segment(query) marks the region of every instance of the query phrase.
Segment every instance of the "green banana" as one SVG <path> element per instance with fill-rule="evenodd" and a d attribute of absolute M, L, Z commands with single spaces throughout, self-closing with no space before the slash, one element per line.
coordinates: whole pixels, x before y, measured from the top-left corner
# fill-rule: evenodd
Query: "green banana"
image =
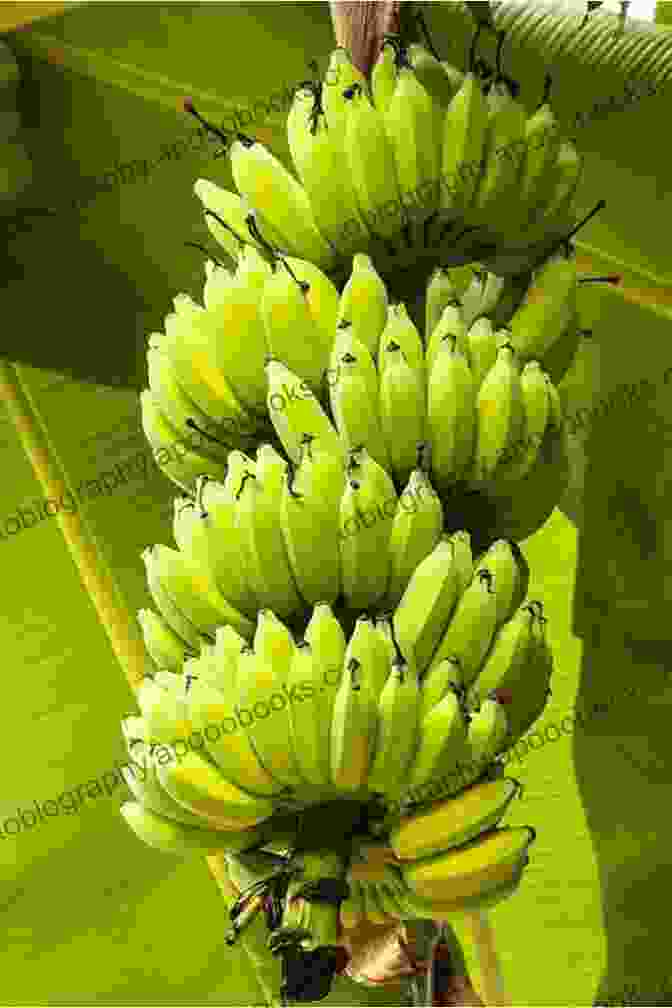
<path fill-rule="evenodd" d="M 359 663 L 354 658 L 346 662 L 340 684 L 334 700 L 330 754 L 331 781 L 340 792 L 355 793 L 366 790 L 370 765 L 375 751 L 377 723 L 376 703 L 366 683 L 361 680 Z"/>
<path fill-rule="evenodd" d="M 455 549 L 450 537 L 443 535 L 435 548 L 416 568 L 393 615 L 394 632 L 404 657 L 414 659 L 420 674 L 424 672 L 440 640 L 458 598 L 458 567 L 455 556 Z"/>
<path fill-rule="evenodd" d="M 475 678 L 489 648 L 496 627 L 497 609 L 497 596 L 493 587 L 494 578 L 488 569 L 479 569 L 471 583 L 458 601 L 455 610 L 432 658 L 430 669 L 437 663 L 446 658 L 456 658 L 460 666 L 464 683 L 467 687 Z"/>
<path fill-rule="evenodd" d="M 422 469 L 414 468 L 405 487 L 400 495 L 393 521 L 388 545 L 390 556 L 390 575 L 385 596 L 380 605 L 384 608 L 394 609 L 399 603 L 415 569 L 433 550 L 440 540 L 443 528 L 443 511 L 441 502 L 426 473 Z"/>
<path fill-rule="evenodd" d="M 375 757 L 369 774 L 368 789 L 392 799 L 399 797 L 405 788 L 405 776 L 414 756 L 418 740 L 418 728 L 419 694 L 417 673 L 414 667 L 400 658 L 393 662 L 387 679 L 378 699 L 378 733 Z"/>

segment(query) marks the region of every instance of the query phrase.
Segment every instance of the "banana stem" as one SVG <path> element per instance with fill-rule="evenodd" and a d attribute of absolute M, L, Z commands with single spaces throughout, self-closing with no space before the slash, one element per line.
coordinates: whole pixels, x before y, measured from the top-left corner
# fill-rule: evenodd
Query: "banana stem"
<path fill-rule="evenodd" d="M 486 1004 L 490 1006 L 510 1006 L 512 1003 L 505 991 L 501 971 L 494 940 L 494 931 L 486 911 L 464 912 L 464 921 L 469 935 L 477 954 L 481 983 L 481 994 Z"/>
<path fill-rule="evenodd" d="M 56 515 L 56 519 L 84 586 L 95 608 L 99 620 L 106 632 L 115 655 L 125 672 L 130 688 L 135 690 L 150 669 L 151 664 L 139 630 L 123 602 L 110 570 L 86 518 L 77 511 L 70 512 L 60 509 Z M 21 365 L 0 362 L 0 394 L 45 497 L 62 499 L 66 493 L 76 500 L 61 463 L 23 379 Z"/>

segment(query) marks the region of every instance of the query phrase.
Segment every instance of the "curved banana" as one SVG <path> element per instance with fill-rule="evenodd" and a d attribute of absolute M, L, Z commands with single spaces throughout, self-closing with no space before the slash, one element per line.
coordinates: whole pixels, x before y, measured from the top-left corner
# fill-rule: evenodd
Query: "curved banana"
<path fill-rule="evenodd" d="M 319 438 L 304 443 L 304 453 L 299 466 L 293 474 L 288 468 L 280 502 L 280 522 L 292 573 L 300 595 L 306 604 L 315 605 L 321 602 L 333 604 L 340 594 L 341 588 L 338 516 L 341 498 L 345 485 L 345 472 L 340 450 L 338 455 L 323 447 Z M 320 543 L 321 549 L 318 557 L 315 548 L 316 541 Z"/>
<path fill-rule="evenodd" d="M 252 590 L 262 606 L 273 610 L 283 620 L 305 607 L 293 577 L 283 538 L 280 517 L 280 506 L 286 463 L 270 445 L 262 445 L 258 451 L 255 472 L 246 472 L 242 478 L 236 496 L 235 520 L 239 533 L 242 558 Z"/>
<path fill-rule="evenodd" d="M 430 780 L 442 777 L 453 769 L 463 751 L 467 730 L 464 716 L 458 694 L 449 686 L 446 696 L 427 713 L 420 723 L 419 741 L 414 759 L 404 781 L 404 790 L 411 798 L 415 793 L 420 793 Z"/>
<path fill-rule="evenodd" d="M 331 408 L 343 445 L 349 452 L 364 446 L 370 455 L 384 468 L 389 469 L 388 452 L 380 421 L 378 401 L 369 399 L 366 361 L 366 357 L 357 357 L 348 351 L 340 355 L 338 380 L 330 387 L 330 398 Z"/>
<path fill-rule="evenodd" d="M 331 355 L 331 368 L 327 376 L 327 384 L 330 391 L 330 400 L 335 403 L 336 399 L 335 395 L 332 391 L 340 380 L 342 373 L 340 361 L 346 355 L 356 358 L 358 370 L 365 383 L 367 395 L 373 404 L 378 403 L 379 377 L 374 358 L 367 346 L 357 336 L 353 324 L 344 318 L 337 324 L 336 335 Z"/>
<path fill-rule="evenodd" d="M 387 290 L 370 257 L 364 253 L 358 253 L 353 258 L 351 274 L 340 297 L 338 312 L 338 322 L 347 321 L 352 323 L 354 335 L 365 345 L 374 358 L 378 353 L 380 338 L 388 320 L 388 299 Z"/>
<path fill-rule="evenodd" d="M 511 618 L 522 604 L 528 589 L 530 573 L 529 565 L 517 542 L 501 539 L 494 542 L 477 560 L 475 569 L 489 571 L 493 578 L 493 587 L 496 598 L 496 623 L 498 628 Z"/>
<path fill-rule="evenodd" d="M 455 349 L 463 350 L 466 346 L 467 330 L 459 303 L 456 299 L 448 302 L 442 312 L 438 322 L 431 334 L 426 349 L 426 373 L 430 377 L 439 350 L 446 344 Z"/>
<path fill-rule="evenodd" d="M 436 354 L 429 378 L 427 412 L 427 429 L 431 450 L 431 465 L 434 481 L 440 490 L 446 490 L 466 478 L 473 461 L 476 426 L 475 403 L 475 381 L 464 353 L 453 348 L 452 341 L 446 336 Z"/>
<path fill-rule="evenodd" d="M 533 359 L 539 360 L 543 365 L 545 355 L 562 335 L 574 312 L 577 281 L 576 257 L 573 253 L 568 258 L 562 250 L 551 255 L 535 273 L 533 283 L 528 289 L 522 302 L 510 321 L 511 342 L 523 362 Z"/>
<path fill-rule="evenodd" d="M 469 692 L 469 704 L 477 708 L 490 695 L 495 691 L 509 702 L 511 698 L 510 693 L 525 690 L 525 679 L 535 643 L 532 627 L 537 617 L 536 609 L 531 605 L 522 605 L 511 618 L 500 627 L 494 637 L 491 648 L 481 669 Z"/>
<path fill-rule="evenodd" d="M 554 169 L 558 155 L 561 140 L 558 123 L 549 103 L 546 99 L 535 112 L 526 120 L 524 137 L 525 145 L 525 156 L 522 168 L 520 183 L 520 194 L 521 204 L 531 214 L 538 207 L 545 204 L 550 197 L 555 179 Z"/>
<path fill-rule="evenodd" d="M 343 93 L 357 83 L 365 90 L 368 86 L 365 76 L 352 61 L 348 52 L 344 47 L 338 47 L 332 51 L 324 80 L 322 94 L 322 100 L 328 127 L 338 140 L 341 150 L 345 151 L 345 134 L 349 103 Z M 342 171 L 346 170 L 346 159 L 342 163 Z"/>
<path fill-rule="evenodd" d="M 244 636 L 248 637 L 253 631 L 253 623 L 224 598 L 210 579 L 203 573 L 190 570 L 180 552 L 160 544 L 151 549 L 145 550 L 142 557 L 146 564 L 150 591 L 154 597 L 152 581 L 156 578 L 162 589 L 188 622 L 204 635 L 212 636 L 217 626 L 229 623 Z M 163 611 L 159 599 L 155 598 L 158 607 L 172 627 L 171 619 Z M 173 627 L 181 636 L 180 629 Z"/>
<path fill-rule="evenodd" d="M 342 455 L 342 448 L 337 431 L 307 382 L 301 380 L 279 360 L 269 359 L 266 365 L 268 388 L 267 404 L 272 424 L 287 455 L 296 464 L 300 463 L 305 437 L 317 438 L 334 456 Z"/>
<path fill-rule="evenodd" d="M 481 81 L 474 71 L 470 70 L 465 76 L 463 82 L 446 109 L 443 128 L 441 208 L 455 216 L 465 216 L 472 206 L 484 156 L 488 122 L 488 105 Z"/>
<path fill-rule="evenodd" d="M 264 840 L 264 832 L 254 828 L 236 831 L 217 830 L 210 828 L 199 828 L 182 824 L 153 813 L 138 802 L 130 801 L 121 805 L 120 812 L 134 833 L 148 845 L 169 853 L 181 855 L 196 853 L 201 854 L 226 850 L 245 850 L 258 846 Z"/>
<path fill-rule="evenodd" d="M 402 872 L 405 880 L 413 892 L 435 904 L 454 905 L 457 909 L 467 901 L 491 893 L 497 886 L 514 880 L 528 861 L 527 851 L 536 834 L 530 827 L 506 827 L 494 829 L 462 846 L 434 857 L 402 865 Z"/>
<path fill-rule="evenodd" d="M 181 554 L 192 572 L 197 575 L 205 573 L 230 604 L 249 618 L 256 614 L 256 601 L 237 558 L 238 546 L 238 537 L 234 522 L 234 509 L 235 503 L 230 490 L 230 482 L 227 473 L 227 481 L 223 484 L 201 477 L 197 482 L 195 500 L 180 498 L 174 500 L 173 533 Z"/>
<path fill-rule="evenodd" d="M 295 168 L 308 196 L 316 225 L 321 234 L 343 255 L 351 255 L 357 245 L 357 236 L 364 240 L 370 237 L 359 213 L 355 193 L 348 173 L 342 171 L 341 164 L 343 157 L 341 138 L 326 114 L 322 103 L 324 92 L 323 87 L 310 82 L 297 90 L 287 118 L 287 132 L 289 148 Z"/>
<path fill-rule="evenodd" d="M 377 604 L 387 589 L 390 571 L 390 558 L 388 544 L 397 503 L 397 497 L 393 482 L 382 467 L 367 453 L 362 459 L 349 464 L 348 477 L 339 508 L 341 574 L 343 595 L 347 606 L 354 610 L 365 610 Z"/>
<path fill-rule="evenodd" d="M 428 347 L 431 336 L 434 331 L 445 308 L 449 305 L 459 308 L 460 303 L 457 289 L 451 280 L 448 269 L 439 266 L 434 269 L 427 285 L 425 295 L 425 320 L 424 343 Z"/>
<path fill-rule="evenodd" d="M 210 233 L 225 250 L 233 262 L 237 262 L 241 250 L 246 245 L 251 245 L 265 256 L 268 252 L 252 233 L 248 225 L 251 208 L 238 194 L 225 190 L 210 180 L 198 179 L 194 184 L 193 191 L 204 207 L 206 224 Z M 268 227 L 263 221 L 260 227 L 265 238 L 271 240 Z"/>
<path fill-rule="evenodd" d="M 369 769 L 376 745 L 377 720 L 376 704 L 366 683 L 361 679 L 359 663 L 354 658 L 346 662 L 340 684 L 335 697 L 331 730 L 330 760 L 331 780 L 339 791 L 353 793 L 364 791 L 367 787 Z"/>
<path fill-rule="evenodd" d="M 475 391 L 478 391 L 485 377 L 495 364 L 498 351 L 497 338 L 490 320 L 486 317 L 478 317 L 468 330 L 465 342 L 466 346 L 466 354 L 474 381 Z"/>
<path fill-rule="evenodd" d="M 426 423 L 426 396 L 424 378 L 411 367 L 404 352 L 398 343 L 392 340 L 382 353 L 379 398 L 379 411 L 382 430 L 390 461 L 391 472 L 399 483 L 405 483 L 416 466 L 419 447 L 425 443 Z"/>
<path fill-rule="evenodd" d="M 496 627 L 497 609 L 497 596 L 493 587 L 494 579 L 490 571 L 480 568 L 471 583 L 458 601 L 447 628 L 432 658 L 430 669 L 445 658 L 456 658 L 459 663 L 464 685 L 468 686 L 475 678 L 489 648 Z"/>
<path fill-rule="evenodd" d="M 193 723 L 202 735 L 207 752 L 223 776 L 245 792 L 255 796 L 270 798 L 286 793 L 287 788 L 270 775 L 261 763 L 246 733 L 239 724 L 233 713 L 238 690 L 225 693 L 202 678 L 191 684 L 188 694 L 188 710 Z"/>
<path fill-rule="evenodd" d="M 335 250 L 320 233 L 317 228 L 308 196 L 303 187 L 274 155 L 261 144 L 239 133 L 237 140 L 230 146 L 231 168 L 234 181 L 238 190 L 254 209 L 259 211 L 282 240 L 281 251 L 313 262 L 324 269 L 333 268 L 337 260 Z"/>
<path fill-rule="evenodd" d="M 378 349 L 378 362 L 379 372 L 383 372 L 385 365 L 384 352 L 392 341 L 397 343 L 403 351 L 409 365 L 424 382 L 425 378 L 425 368 L 424 349 L 422 339 L 418 330 L 408 313 L 406 306 L 401 302 L 389 305 L 387 321 L 381 336 L 380 345 Z"/>
<path fill-rule="evenodd" d="M 454 655 L 431 664 L 422 681 L 420 699 L 422 718 L 426 716 L 435 705 L 442 701 L 450 689 L 459 694 L 463 688 L 464 684 L 461 666 L 459 661 Z"/>
<path fill-rule="evenodd" d="M 438 130 L 443 113 L 417 76 L 403 49 L 399 48 L 397 56 L 397 73 L 395 87 L 383 115 L 384 129 L 393 152 L 397 179 L 402 198 L 406 203 L 407 214 L 416 226 L 432 214 L 438 207 L 442 133 Z"/>
<path fill-rule="evenodd" d="M 193 492 L 198 476 L 206 474 L 215 479 L 224 479 L 226 472 L 226 465 L 188 447 L 185 439 L 169 422 L 148 388 L 140 392 L 141 422 L 143 432 L 152 450 L 153 457 L 161 471 L 177 486 L 187 493 Z M 193 442 L 193 430 L 188 441 Z"/>
<path fill-rule="evenodd" d="M 525 154 L 524 138 L 527 112 L 506 80 L 502 79 L 493 82 L 487 94 L 488 114 L 488 124 L 485 145 L 483 175 L 478 186 L 472 212 L 477 219 L 483 221 L 488 229 L 498 235 L 508 235 L 521 218 L 518 186 Z"/>
<path fill-rule="evenodd" d="M 390 39 L 383 39 L 380 51 L 372 68 L 371 75 L 371 87 L 373 102 L 375 107 L 381 115 L 385 115 L 395 90 L 397 81 L 396 48 Z"/>
<path fill-rule="evenodd" d="M 389 676 L 390 666 L 389 652 L 386 644 L 375 627 L 374 623 L 368 615 L 364 613 L 357 618 L 353 631 L 347 644 L 344 659 L 346 667 L 353 658 L 358 662 L 360 679 L 366 684 L 374 701 L 378 703 L 380 695 Z"/>
<path fill-rule="evenodd" d="M 392 525 L 388 547 L 390 555 L 390 576 L 384 600 L 380 603 L 381 607 L 392 609 L 399 603 L 415 569 L 433 550 L 440 540 L 443 528 L 443 510 L 440 498 L 432 486 L 427 474 L 421 469 L 415 468 L 411 473 L 405 488 L 400 495 Z"/>
<path fill-rule="evenodd" d="M 455 548 L 449 536 L 442 536 L 436 547 L 416 568 L 393 615 L 394 633 L 404 656 L 414 658 L 420 675 L 424 672 L 440 640 L 458 598 L 458 567 L 455 557 Z"/>
<path fill-rule="evenodd" d="M 509 777 L 477 784 L 455 797 L 435 802 L 427 808 L 405 819 L 390 833 L 390 844 L 398 861 L 413 861 L 434 856 L 451 849 L 458 848 L 498 825 L 513 799 L 520 790 L 519 782 Z"/>
<path fill-rule="evenodd" d="M 185 659 L 195 653 L 187 642 L 183 640 L 172 628 L 161 615 L 149 609 L 140 609 L 137 614 L 138 622 L 141 628 L 145 645 L 152 660 L 158 668 L 164 668 L 174 672 L 180 669 Z"/>
<path fill-rule="evenodd" d="M 330 747 L 319 720 L 324 712 L 317 696 L 322 686 L 323 670 L 310 644 L 302 639 L 294 649 L 287 677 L 287 687 L 293 700 L 288 707 L 288 714 L 292 744 L 292 756 L 301 775 L 311 786 L 319 791 L 329 792 L 333 790 L 330 775 Z M 300 698 L 300 703 L 295 702 Z"/>
<path fill-rule="evenodd" d="M 321 736 L 320 749 L 330 754 L 331 734 L 335 697 L 343 672 L 346 647 L 346 639 L 341 625 L 330 606 L 325 603 L 320 603 L 315 606 L 305 631 L 304 638 L 310 646 L 316 664 L 321 671 L 321 683 L 314 700 L 317 707 L 316 720 Z"/>
<path fill-rule="evenodd" d="M 501 459 L 522 442 L 524 431 L 524 415 L 519 368 L 514 349 L 510 344 L 503 344 L 499 348 L 495 365 L 489 371 L 483 380 L 477 396 L 476 446 L 473 472 L 477 481 L 485 481 L 493 479 Z"/>
<path fill-rule="evenodd" d="M 331 347 L 327 340 L 322 326 L 318 325 L 309 300 L 312 289 L 310 283 L 299 279 L 289 260 L 282 258 L 264 286 L 260 308 L 266 331 L 266 338 L 270 353 L 274 359 L 280 361 L 294 374 L 307 383 L 314 393 L 319 393 L 325 372 L 328 366 Z"/>
<path fill-rule="evenodd" d="M 387 679 L 378 699 L 378 732 L 375 756 L 369 775 L 368 790 L 381 794 L 390 799 L 400 797 L 405 788 L 406 773 L 414 757 L 418 742 L 419 716 L 419 693 L 417 673 L 414 667 L 402 659 L 397 659 L 392 664 Z"/>
<path fill-rule="evenodd" d="M 235 709 L 237 719 L 243 725 L 252 746 L 262 766 L 276 782 L 299 793 L 309 787 L 300 773 L 293 757 L 289 721 L 282 712 L 286 702 L 277 707 L 271 704 L 274 697 L 284 700 L 282 687 L 288 673 L 294 645 L 290 635 L 289 642 L 285 640 L 286 631 L 274 636 L 277 646 L 272 652 L 270 647 L 263 654 L 259 648 L 246 648 L 240 654 L 237 665 L 238 693 L 238 704 Z M 262 611 L 259 618 L 272 621 L 275 629 L 277 625 L 272 613 Z M 243 724 L 243 713 L 247 723 Z"/>
<path fill-rule="evenodd" d="M 342 93 L 348 102 L 345 129 L 345 151 L 360 213 L 372 233 L 385 237 L 390 237 L 400 232 L 403 224 L 402 202 L 398 188 L 394 152 L 387 138 L 382 115 L 375 109 L 362 85 L 356 82 Z"/>
<path fill-rule="evenodd" d="M 471 714 L 468 729 L 467 742 L 471 760 L 473 766 L 481 767 L 481 772 L 494 757 L 503 750 L 510 729 L 509 724 L 506 704 L 492 696 L 483 700 L 479 709 Z"/>

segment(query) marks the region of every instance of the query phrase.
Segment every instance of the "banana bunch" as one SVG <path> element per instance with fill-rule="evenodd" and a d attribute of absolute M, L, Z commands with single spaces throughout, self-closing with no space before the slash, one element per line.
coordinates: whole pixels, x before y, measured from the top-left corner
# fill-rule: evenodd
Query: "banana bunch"
<path fill-rule="evenodd" d="M 385 35 L 368 81 L 341 47 L 332 52 L 324 80 L 308 80 L 296 91 L 287 119 L 287 139 L 295 175 L 261 143 L 239 132 L 230 147 L 231 170 L 238 193 L 224 192 L 203 179 L 196 183 L 196 193 L 204 204 L 208 227 L 230 256 L 236 257 L 240 240 L 271 256 L 281 254 L 308 260 L 328 272 L 339 272 L 345 258 L 359 252 L 370 254 L 383 271 L 391 274 L 407 260 L 452 265 L 488 256 L 501 265 L 500 273 L 518 273 L 521 256 L 530 267 L 543 258 L 548 245 L 571 229 L 575 196 L 583 164 L 572 142 L 561 136 L 550 100 L 550 80 L 539 107 L 530 116 L 520 100 L 518 85 L 497 68 L 494 72 L 475 59 L 474 45 L 466 73 L 438 58 L 417 42 L 407 46 L 399 35 Z M 221 140 L 221 134 L 189 105 L 186 109 Z"/>
<path fill-rule="evenodd" d="M 288 813 L 323 800 L 377 801 L 389 806 L 418 802 L 437 781 L 450 779 L 449 790 L 457 791 L 482 775 L 498 754 L 527 730 L 546 704 L 552 661 L 542 624 L 546 622 L 539 602 L 523 603 L 530 575 L 518 546 L 500 539 L 480 555 L 473 556 L 468 532 L 439 537 L 439 541 L 416 566 L 395 608 L 359 614 L 348 637 L 329 603 L 316 603 L 307 623 L 295 621 L 292 628 L 270 609 L 262 609 L 246 638 L 227 622 L 198 637 L 199 655 L 186 658 L 178 672 L 162 668 L 140 688 L 139 699 L 147 745 L 181 753 L 169 768 L 157 767 L 158 779 L 172 798 L 209 822 L 251 829 L 281 809 Z M 169 653 L 176 669 L 177 647 Z"/>
<path fill-rule="evenodd" d="M 556 252 L 534 270 L 514 277 L 501 277 L 474 264 L 470 279 L 466 282 L 464 268 L 437 269 L 430 279 L 427 292 L 427 321 L 426 338 L 428 342 L 444 310 L 450 306 L 449 318 L 452 327 L 464 341 L 463 328 L 470 332 L 476 322 L 480 322 L 476 343 L 478 353 L 487 355 L 484 319 L 489 321 L 500 343 L 505 339 L 510 340 L 522 365 L 536 359 L 557 387 L 574 362 L 583 333 L 577 307 L 577 292 L 580 281 L 577 269 L 575 250 Z"/>

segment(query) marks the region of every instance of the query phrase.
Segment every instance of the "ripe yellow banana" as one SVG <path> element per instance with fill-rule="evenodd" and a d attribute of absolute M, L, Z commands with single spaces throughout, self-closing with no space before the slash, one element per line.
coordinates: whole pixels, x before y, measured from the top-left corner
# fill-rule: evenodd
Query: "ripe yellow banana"
<path fill-rule="evenodd" d="M 148 845 L 172 854 L 183 855 L 197 853 L 201 854 L 226 850 L 244 850 L 258 846 L 264 840 L 264 831 L 254 828 L 235 831 L 209 828 L 199 828 L 182 824 L 153 813 L 138 802 L 128 801 L 121 805 L 120 812 L 134 833 Z"/>
<path fill-rule="evenodd" d="M 188 692 L 188 710 L 193 723 L 204 739 L 208 754 L 224 777 L 242 790 L 254 796 L 272 798 L 286 792 L 287 788 L 272 777 L 261 764 L 246 732 L 239 724 L 234 714 L 235 701 L 237 697 L 237 689 L 226 694 L 202 679 L 192 683 Z"/>
<path fill-rule="evenodd" d="M 499 885 L 513 880 L 528 860 L 527 851 L 535 836 L 534 830 L 529 827 L 507 827 L 492 830 L 460 847 L 430 858 L 411 863 L 402 867 L 404 878 L 412 891 L 436 904 L 450 904 L 459 907 L 467 901 L 489 893 Z"/>
<path fill-rule="evenodd" d="M 232 176 L 238 190 L 255 210 L 259 211 L 279 236 L 282 243 L 280 251 L 311 261 L 323 268 L 330 269 L 336 264 L 337 256 L 333 247 L 318 231 L 308 196 L 303 187 L 274 155 L 261 144 L 239 133 L 239 137 L 230 147 Z"/>
<path fill-rule="evenodd" d="M 458 848 L 497 826 L 520 788 L 519 782 L 510 778 L 502 778 L 497 780 L 483 782 L 467 789 L 458 796 L 436 802 L 427 808 L 405 819 L 390 833 L 390 844 L 399 861 L 413 861 L 434 856 L 451 849 Z"/>

